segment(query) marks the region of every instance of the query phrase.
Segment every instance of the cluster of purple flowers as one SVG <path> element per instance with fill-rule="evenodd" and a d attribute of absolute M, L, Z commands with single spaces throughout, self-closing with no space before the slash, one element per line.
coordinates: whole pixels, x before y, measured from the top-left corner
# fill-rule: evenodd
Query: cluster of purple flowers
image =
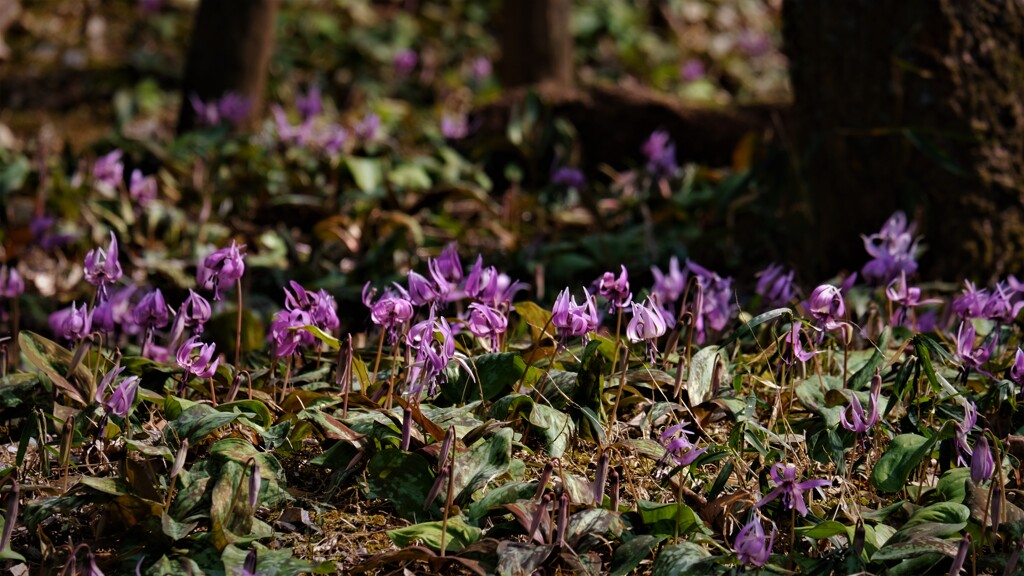
<path fill-rule="evenodd" d="M 887 284 L 902 273 L 912 275 L 917 269 L 916 255 L 919 242 L 914 236 L 916 225 L 908 222 L 906 214 L 898 210 L 885 222 L 880 232 L 863 237 L 865 249 L 872 258 L 861 270 L 865 278 L 878 284 Z"/>
<path fill-rule="evenodd" d="M 329 334 L 340 326 L 334 297 L 322 289 L 317 292 L 309 292 L 296 282 L 290 281 L 291 291 L 285 289 L 285 309 L 280 311 L 275 315 L 270 327 L 269 339 L 273 345 L 275 357 L 292 356 L 300 347 L 313 345 L 315 339 L 313 334 L 303 328 L 307 326 L 314 326 Z"/>
<path fill-rule="evenodd" d="M 969 281 L 965 281 L 965 286 L 960 296 L 953 300 L 952 309 L 960 318 L 966 321 L 973 319 L 988 319 L 1004 324 L 1012 322 L 1024 306 L 1024 300 L 1021 296 L 1024 292 L 1024 286 L 1016 278 L 1011 276 L 1007 281 L 998 283 L 991 291 L 977 288 Z"/>
<path fill-rule="evenodd" d="M 688 300 L 688 310 L 692 315 L 692 324 L 696 333 L 696 341 L 699 345 L 705 341 L 710 330 L 719 331 L 723 330 L 734 313 L 732 286 L 732 278 L 725 278 L 689 260 L 686 261 L 685 270 L 680 269 L 678 259 L 674 256 L 670 261 L 667 274 L 655 266 L 651 270 L 655 280 L 652 293 L 661 307 L 669 328 L 675 325 L 676 318 L 675 305 L 685 290 L 691 273 L 694 279 L 694 289 Z"/>
<path fill-rule="evenodd" d="M 252 107 L 251 102 L 245 97 L 235 92 L 229 92 L 219 97 L 204 101 L 196 94 L 190 94 L 189 101 L 200 125 L 215 126 L 225 123 L 232 125 L 240 125 L 248 119 Z"/>

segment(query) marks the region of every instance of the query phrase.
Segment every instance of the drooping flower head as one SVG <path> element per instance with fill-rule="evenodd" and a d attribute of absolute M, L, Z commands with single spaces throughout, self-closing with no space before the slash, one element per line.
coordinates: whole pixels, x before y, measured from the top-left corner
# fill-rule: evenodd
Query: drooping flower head
<path fill-rule="evenodd" d="M 734 545 L 738 560 L 742 563 L 749 566 L 763 567 L 769 559 L 774 542 L 775 534 L 774 526 L 769 539 L 766 535 L 759 518 L 757 516 L 741 529 L 736 538 Z"/>
<path fill-rule="evenodd" d="M 169 320 L 169 311 L 165 300 L 159 288 L 146 294 L 134 309 L 133 316 L 136 325 L 148 330 L 165 327 Z"/>
<path fill-rule="evenodd" d="M 79 308 L 74 301 L 71 307 L 53 313 L 49 319 L 50 326 L 56 335 L 67 340 L 82 340 L 90 335 L 92 324 L 92 312 L 85 303 Z"/>
<path fill-rule="evenodd" d="M 707 451 L 707 447 L 698 449 L 696 445 L 689 441 L 689 437 L 694 433 L 687 429 L 684 421 L 670 427 L 663 431 L 659 437 L 660 442 L 666 450 L 663 460 L 671 456 L 677 466 L 686 466 L 692 463 L 702 454 Z"/>
<path fill-rule="evenodd" d="M 647 159 L 646 169 L 654 178 L 667 178 L 675 175 L 678 169 L 675 146 L 668 132 L 664 130 L 657 130 L 651 134 L 643 145 L 642 150 Z"/>
<path fill-rule="evenodd" d="M 145 207 L 157 198 L 158 194 L 158 185 L 155 176 L 144 176 L 139 169 L 133 170 L 130 178 L 129 195 L 132 201 L 136 203 L 141 207 Z"/>
<path fill-rule="evenodd" d="M 457 252 L 457 243 L 451 242 L 438 258 L 432 258 L 428 260 L 428 269 L 439 294 L 439 298 L 444 301 L 453 301 L 463 298 L 459 286 L 463 278 L 463 268 Z"/>
<path fill-rule="evenodd" d="M 300 347 L 313 345 L 315 341 L 313 334 L 302 328 L 313 324 L 312 318 L 309 312 L 299 309 L 290 310 L 286 309 L 276 313 L 271 323 L 268 338 L 273 345 L 275 357 L 279 358 L 293 355 Z"/>
<path fill-rule="evenodd" d="M 121 418 L 125 418 L 133 405 L 140 382 L 139 376 L 131 376 L 124 379 L 107 400 L 103 404 L 105 412 L 109 415 L 115 415 Z"/>
<path fill-rule="evenodd" d="M 660 307 L 649 296 L 646 305 L 634 302 L 631 307 L 633 316 L 627 326 L 626 331 L 627 338 L 634 343 L 644 341 L 647 345 L 647 354 L 649 361 L 653 363 L 657 354 L 656 340 L 665 334 L 667 330 L 667 324 Z"/>
<path fill-rule="evenodd" d="M 975 330 L 972 322 L 962 322 L 958 330 L 957 337 L 957 356 L 965 367 L 977 370 L 989 360 L 997 342 L 998 337 L 998 333 L 993 333 L 988 345 L 982 345 L 975 349 Z"/>
<path fill-rule="evenodd" d="M 470 332 L 476 337 L 488 339 L 492 350 L 497 350 L 501 336 L 507 329 L 507 318 L 499 310 L 482 303 L 474 302 L 469 305 L 469 318 L 467 324 Z"/>
<path fill-rule="evenodd" d="M 409 271 L 407 278 L 408 286 L 408 292 L 411 301 L 414 305 L 419 306 L 433 305 L 441 299 L 442 295 L 440 288 L 430 279 L 414 271 Z"/>
<path fill-rule="evenodd" d="M 833 330 L 844 325 L 843 318 L 845 314 L 845 303 L 841 291 L 838 287 L 828 284 L 823 284 L 814 289 L 807 303 L 808 310 L 812 316 L 826 330 Z"/>
<path fill-rule="evenodd" d="M 412 397 L 419 397 L 425 390 L 428 397 L 434 395 L 444 378 L 444 370 L 455 355 L 455 345 L 454 336 L 446 319 L 442 317 L 436 319 L 432 314 L 429 318 L 411 327 L 406 340 L 410 349 L 415 350 L 415 360 L 409 371 L 409 384 L 406 393 Z"/>
<path fill-rule="evenodd" d="M 21 295 L 25 289 L 25 284 L 16 267 L 6 265 L 0 266 L 0 298 L 7 298 L 12 299 Z"/>
<path fill-rule="evenodd" d="M 731 278 L 723 278 L 717 274 L 687 259 L 686 268 L 688 273 L 693 273 L 696 280 L 697 291 L 692 303 L 692 309 L 694 316 L 694 326 L 697 336 L 696 341 L 699 345 L 704 342 L 709 328 L 715 331 L 720 331 L 725 328 L 732 314 L 732 303 Z"/>
<path fill-rule="evenodd" d="M 866 413 L 857 395 L 852 393 L 849 404 L 840 415 L 841 424 L 846 429 L 859 434 L 864 434 L 873 428 L 880 418 L 878 405 L 881 382 L 881 376 L 876 374 L 875 378 L 878 382 L 877 387 L 873 381 L 869 399 L 869 409 Z"/>
<path fill-rule="evenodd" d="M 397 340 L 399 327 L 412 318 L 414 314 L 413 304 L 404 290 L 400 291 L 385 290 L 382 296 L 374 303 L 373 298 L 376 294 L 376 289 L 371 288 L 371 283 L 367 282 L 362 291 L 362 300 L 365 306 L 370 309 L 372 322 L 389 332 L 392 344 Z"/>
<path fill-rule="evenodd" d="M 770 477 L 777 486 L 761 500 L 755 504 L 755 508 L 759 508 L 781 496 L 782 505 L 784 510 L 795 509 L 802 516 L 806 516 L 808 512 L 803 493 L 804 491 L 831 485 L 830 481 L 822 479 L 814 479 L 796 482 L 796 469 L 794 465 L 789 463 L 784 465 L 777 463 L 771 468 Z"/>
<path fill-rule="evenodd" d="M 902 273 L 912 275 L 917 269 L 916 254 L 919 241 L 914 238 L 915 224 L 909 223 L 906 214 L 897 210 L 885 223 L 878 233 L 863 237 L 865 249 L 872 258 L 861 270 L 866 278 L 879 284 L 887 284 Z"/>
<path fill-rule="evenodd" d="M 977 423 L 977 406 L 972 402 L 968 401 L 965 407 L 965 413 L 962 421 L 955 421 L 956 429 L 954 440 L 957 450 L 958 466 L 967 466 L 966 457 L 973 455 L 973 450 L 968 441 L 968 437 L 972 432 Z"/>
<path fill-rule="evenodd" d="M 589 293 L 585 291 L 586 304 L 577 304 L 574 296 L 570 296 L 570 292 L 567 287 L 558 296 L 552 308 L 552 325 L 556 327 L 563 339 L 574 336 L 584 336 L 597 328 L 598 320 L 596 309 L 592 298 Z"/>
<path fill-rule="evenodd" d="M 123 154 L 121 150 L 117 149 L 97 159 L 93 167 L 93 177 L 95 181 L 111 190 L 115 190 L 122 184 L 124 169 L 122 158 Z"/>
<path fill-rule="evenodd" d="M 135 324 L 132 303 L 132 298 L 139 289 L 133 283 L 109 293 L 107 299 L 96 306 L 93 315 L 93 327 L 97 330 L 109 333 L 119 327 L 123 333 L 130 334 L 140 333 L 139 327 Z"/>
<path fill-rule="evenodd" d="M 1014 362 L 1010 369 L 1010 379 L 1019 386 L 1024 386 L 1024 350 L 1018 347 L 1016 353 Z"/>
<path fill-rule="evenodd" d="M 991 448 L 987 439 L 987 435 L 983 433 L 979 438 L 973 449 L 970 465 L 970 474 L 972 480 L 976 485 L 991 478 L 995 469 L 995 464 Z"/>
<path fill-rule="evenodd" d="M 213 359 L 217 348 L 213 343 L 206 344 L 199 341 L 197 336 L 193 336 L 181 344 L 176 353 L 176 360 L 179 366 L 187 372 L 200 378 L 211 378 L 215 372 L 219 362 L 219 358 Z"/>
<path fill-rule="evenodd" d="M 215 251 L 204 259 L 200 264 L 197 271 L 197 280 L 200 287 L 214 291 L 214 300 L 219 302 L 221 290 L 231 286 L 241 278 L 245 270 L 244 259 L 244 253 L 245 245 L 238 246 L 233 239 L 231 245 Z"/>
<path fill-rule="evenodd" d="M 685 290 L 687 278 L 682 271 L 677 257 L 673 256 L 670 260 L 667 274 L 655 266 L 650 267 L 654 280 L 652 294 L 656 296 L 657 301 L 663 306 L 669 307 L 667 318 L 671 318 L 670 327 L 674 324 L 675 318 L 673 307 Z"/>
<path fill-rule="evenodd" d="M 493 266 L 483 267 L 482 256 L 478 257 L 466 278 L 464 291 L 470 297 L 496 308 L 501 308 L 511 304 L 512 299 L 517 292 L 526 288 L 527 284 L 517 281 L 513 281 L 505 274 L 500 272 Z"/>
<path fill-rule="evenodd" d="M 333 331 L 341 325 L 337 316 L 335 299 L 326 290 L 322 289 L 316 292 L 307 291 L 301 285 L 294 281 L 290 281 L 289 283 L 294 293 L 285 288 L 285 308 L 290 311 L 300 310 L 306 312 L 312 320 L 311 324 L 327 332 Z"/>
<path fill-rule="evenodd" d="M 98 288 L 98 299 L 101 303 L 106 299 L 107 287 L 118 281 L 124 274 L 119 263 L 119 253 L 117 240 L 112 230 L 110 236 L 110 241 L 106 250 L 102 248 L 95 248 L 86 254 L 84 262 L 84 277 L 88 283 Z"/>
<path fill-rule="evenodd" d="M 793 300 L 796 295 L 796 290 L 793 284 L 795 271 L 791 270 L 787 273 L 782 265 L 773 263 L 757 274 L 758 280 L 755 292 L 762 297 L 767 305 L 773 307 L 786 305 Z"/>
<path fill-rule="evenodd" d="M 801 322 L 794 319 L 790 330 L 785 337 L 783 343 L 782 361 L 787 365 L 794 365 L 797 361 L 805 363 L 811 360 L 817 352 L 813 350 L 804 350 L 802 336 L 803 331 Z"/>
<path fill-rule="evenodd" d="M 632 297 L 627 270 L 624 265 L 620 265 L 621 270 L 618 276 L 610 271 L 604 273 L 598 280 L 598 293 L 607 300 L 610 312 L 617 308 L 624 308 L 630 305 Z"/>

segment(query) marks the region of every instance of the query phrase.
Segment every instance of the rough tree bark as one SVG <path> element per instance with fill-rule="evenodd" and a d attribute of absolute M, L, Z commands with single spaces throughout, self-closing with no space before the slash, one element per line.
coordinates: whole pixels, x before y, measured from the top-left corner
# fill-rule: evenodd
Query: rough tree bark
<path fill-rule="evenodd" d="M 500 41 L 502 54 L 498 67 L 499 78 L 504 86 L 511 87 L 530 84 L 545 83 L 567 86 L 573 83 L 573 44 L 569 26 L 572 0 L 505 0 L 500 13 L 501 20 L 498 24 L 501 31 Z"/>
<path fill-rule="evenodd" d="M 182 133 L 195 126 L 196 116 L 188 97 L 194 94 L 204 101 L 215 99 L 229 92 L 234 92 L 246 98 L 250 105 L 247 123 L 243 122 L 240 127 L 251 126 L 251 122 L 260 117 L 264 98 L 268 65 L 273 46 L 274 26 L 280 0 L 202 0 L 196 14 L 182 87 L 183 99 L 179 115 L 178 132 Z"/>
<path fill-rule="evenodd" d="M 809 252 L 812 272 L 824 277 L 843 267 L 857 269 L 866 259 L 857 235 L 875 231 L 892 211 L 901 207 L 921 216 L 927 251 L 923 260 L 924 274 L 949 279 L 966 276 L 983 278 L 1021 270 L 1024 257 L 1024 109 L 1020 96 L 1024 91 L 1024 5 L 1018 0 L 902 0 L 898 2 L 789 0 L 784 3 L 784 35 L 791 66 L 796 140 L 804 186 L 802 193 L 809 206 L 816 241 Z"/>

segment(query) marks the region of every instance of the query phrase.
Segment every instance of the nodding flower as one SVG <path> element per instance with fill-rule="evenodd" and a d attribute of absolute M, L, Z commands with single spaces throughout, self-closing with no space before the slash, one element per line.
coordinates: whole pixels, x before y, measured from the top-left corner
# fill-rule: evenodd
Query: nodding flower
<path fill-rule="evenodd" d="M 150 329 L 161 328 L 167 325 L 169 318 L 169 314 L 166 302 L 159 288 L 145 295 L 133 311 L 133 317 L 135 324 L 146 329 Z"/>
<path fill-rule="evenodd" d="M 970 473 L 972 481 L 978 484 L 991 478 L 995 469 L 995 465 L 991 448 L 987 439 L 987 435 L 983 433 L 978 440 L 974 447 L 970 464 Z"/>
<path fill-rule="evenodd" d="M 119 251 L 116 237 L 111 230 L 109 243 L 105 251 L 102 247 L 91 250 L 86 254 L 84 262 L 84 277 L 89 284 L 97 287 L 98 293 L 98 301 L 102 302 L 106 299 L 107 289 L 110 285 L 116 282 L 124 275 L 119 262 Z"/>
<path fill-rule="evenodd" d="M 784 465 L 777 463 L 771 469 L 770 476 L 777 486 L 761 500 L 755 504 L 755 508 L 759 508 L 780 497 L 784 510 L 794 509 L 802 516 L 807 516 L 808 510 L 803 495 L 804 491 L 831 485 L 830 481 L 823 479 L 812 479 L 801 482 L 796 482 L 796 469 L 794 465 L 789 463 Z"/>
<path fill-rule="evenodd" d="M 757 274 L 758 280 L 755 292 L 762 297 L 768 306 L 784 306 L 793 300 L 796 295 L 796 290 L 793 284 L 795 271 L 791 270 L 787 273 L 782 265 L 773 263 Z"/>
<path fill-rule="evenodd" d="M 201 378 L 211 378 L 215 372 L 220 358 L 213 359 L 217 347 L 213 343 L 207 344 L 198 341 L 198 337 L 194 336 L 184 342 L 177 350 L 176 357 L 178 365 L 188 373 Z M 198 350 L 197 354 L 192 353 Z"/>
<path fill-rule="evenodd" d="M 633 316 L 626 328 L 626 336 L 633 343 L 644 341 L 647 345 L 648 358 L 653 363 L 657 354 L 656 340 L 667 332 L 667 324 L 660 307 L 649 296 L 646 305 L 634 302 L 631 307 Z"/>
<path fill-rule="evenodd" d="M 741 529 L 736 538 L 734 545 L 738 560 L 745 565 L 763 567 L 769 559 L 774 542 L 775 530 L 773 526 L 770 537 L 765 534 L 760 518 L 756 517 Z"/>
<path fill-rule="evenodd" d="M 364 286 L 362 293 L 362 300 L 365 306 L 370 309 L 371 322 L 388 331 L 392 344 L 398 339 L 398 328 L 413 317 L 414 313 L 413 303 L 403 289 L 399 288 L 397 292 L 389 289 L 385 290 L 382 296 L 376 302 L 372 301 L 377 292 L 369 282 Z"/>
<path fill-rule="evenodd" d="M 214 291 L 214 301 L 220 301 L 221 290 L 229 287 L 240 279 L 244 273 L 245 267 L 243 250 L 247 247 L 243 245 L 240 246 L 233 240 L 230 246 L 215 251 L 204 259 L 200 264 L 197 271 L 197 279 L 199 286 L 205 289 Z"/>
<path fill-rule="evenodd" d="M 994 332 L 987 346 L 974 347 L 975 341 L 975 330 L 971 322 L 961 322 L 957 333 L 956 354 L 965 368 L 972 368 L 977 370 L 989 360 L 998 340 L 998 333 Z"/>
<path fill-rule="evenodd" d="M 845 315 L 845 303 L 840 288 L 829 284 L 823 284 L 814 289 L 807 303 L 810 314 L 819 322 L 825 330 L 833 330 L 845 325 L 842 320 Z"/>
<path fill-rule="evenodd" d="M 598 327 L 598 318 L 592 296 L 585 290 L 586 304 L 577 304 L 574 296 L 570 296 L 570 289 L 566 288 L 558 296 L 552 308 L 552 324 L 557 328 L 564 339 L 573 336 L 584 336 Z"/>
<path fill-rule="evenodd" d="M 470 332 L 476 337 L 489 339 L 491 350 L 497 350 L 501 335 L 507 330 L 507 318 L 497 309 L 481 303 L 473 303 L 469 305 L 470 314 L 467 324 Z"/>
<path fill-rule="evenodd" d="M 604 273 L 598 281 L 598 294 L 605 298 L 609 304 L 609 313 L 616 308 L 620 309 L 630 305 L 632 297 L 627 270 L 624 265 L 620 265 L 621 271 L 618 276 L 609 271 Z"/>

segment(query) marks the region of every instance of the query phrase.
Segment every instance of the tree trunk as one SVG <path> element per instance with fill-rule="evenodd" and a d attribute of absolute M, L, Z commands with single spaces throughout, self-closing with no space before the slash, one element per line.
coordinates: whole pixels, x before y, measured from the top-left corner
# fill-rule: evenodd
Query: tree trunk
<path fill-rule="evenodd" d="M 501 35 L 500 41 L 502 53 L 498 68 L 499 77 L 505 88 L 530 84 L 549 83 L 568 87 L 573 81 L 573 45 L 570 27 L 571 0 L 505 0 L 500 14 L 502 19 L 500 23 Z"/>
<path fill-rule="evenodd" d="M 248 113 L 245 120 L 235 126 L 242 128 L 250 127 L 261 115 L 264 98 L 268 65 L 273 46 L 274 26 L 280 0 L 202 0 L 195 16 L 194 25 L 182 88 L 183 98 L 179 116 L 178 133 L 186 132 L 197 124 L 197 118 L 189 97 L 194 95 L 204 102 L 214 100 L 228 93 L 236 93 L 248 102 Z"/>
<path fill-rule="evenodd" d="M 809 253 L 810 271 L 824 277 L 842 268 L 858 269 L 867 259 L 857 236 L 876 231 L 893 210 L 901 207 L 920 217 L 927 250 L 921 263 L 926 275 L 954 279 L 965 276 L 987 277 L 1020 270 L 1024 259 L 1024 111 L 1020 98 L 1024 90 L 1024 6 L 1017 0 L 902 0 L 898 2 L 786 0 L 783 13 L 786 48 L 791 63 L 796 141 L 804 189 L 800 193 L 809 206 L 815 238 Z"/>

